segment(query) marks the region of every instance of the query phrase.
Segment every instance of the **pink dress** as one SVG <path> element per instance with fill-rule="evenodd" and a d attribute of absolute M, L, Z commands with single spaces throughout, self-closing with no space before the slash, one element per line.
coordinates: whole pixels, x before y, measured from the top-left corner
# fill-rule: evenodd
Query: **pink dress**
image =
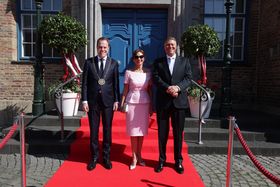
<path fill-rule="evenodd" d="M 126 114 L 126 124 L 127 134 L 130 136 L 143 136 L 148 134 L 149 114 L 150 97 L 147 90 L 151 83 L 151 72 L 135 72 L 130 70 L 126 70 L 125 74 L 124 83 L 129 85 L 129 90 L 126 98 L 126 102 L 128 105 L 128 111 Z"/>

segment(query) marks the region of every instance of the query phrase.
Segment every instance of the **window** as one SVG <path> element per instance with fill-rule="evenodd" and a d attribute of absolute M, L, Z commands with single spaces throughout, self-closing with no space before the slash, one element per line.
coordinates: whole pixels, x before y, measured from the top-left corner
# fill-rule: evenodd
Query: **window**
<path fill-rule="evenodd" d="M 246 8 L 246 0 L 233 0 L 234 4 L 232 8 L 231 17 L 231 21 L 230 26 L 231 28 L 230 33 L 231 51 L 232 61 L 244 61 L 245 41 L 245 34 L 246 26 L 245 22 Z M 225 39 L 226 33 L 226 10 L 224 5 L 226 1 L 222 0 L 205 0 L 204 13 L 204 24 L 206 24 L 213 28 L 216 31 L 221 42 L 221 48 L 219 52 L 216 56 L 210 58 L 209 60 L 217 60 L 215 61 L 223 60 L 224 46 Z"/>
<path fill-rule="evenodd" d="M 27 60 L 31 58 L 34 58 L 36 54 L 36 38 L 37 22 L 36 7 L 35 0 L 20 0 L 20 5 L 19 28 L 19 59 L 23 60 Z M 44 0 L 42 4 L 41 14 L 43 19 L 44 16 L 49 15 L 56 14 L 60 11 L 62 10 L 62 0 Z M 55 50 L 52 49 L 45 45 L 42 46 L 43 52 L 43 56 L 48 58 L 59 57 L 60 57 L 59 53 Z"/>

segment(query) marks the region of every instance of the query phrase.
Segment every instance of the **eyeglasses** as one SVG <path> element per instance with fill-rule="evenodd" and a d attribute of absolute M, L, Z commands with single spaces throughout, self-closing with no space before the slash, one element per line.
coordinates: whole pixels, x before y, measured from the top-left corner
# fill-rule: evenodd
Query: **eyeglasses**
<path fill-rule="evenodd" d="M 142 56 L 134 56 L 134 59 L 139 59 L 137 58 L 143 59 L 144 57 L 144 55 L 140 55 Z"/>

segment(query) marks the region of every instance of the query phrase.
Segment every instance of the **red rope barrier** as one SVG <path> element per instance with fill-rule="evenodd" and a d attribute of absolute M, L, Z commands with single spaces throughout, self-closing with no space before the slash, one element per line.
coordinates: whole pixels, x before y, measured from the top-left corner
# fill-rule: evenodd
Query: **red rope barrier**
<path fill-rule="evenodd" d="M 18 125 L 16 122 L 11 128 L 9 132 L 5 137 L 0 144 L 0 149 L 2 149 L 10 138 L 11 138 L 15 131 L 18 127 Z"/>
<path fill-rule="evenodd" d="M 259 170 L 260 171 L 269 179 L 275 183 L 275 184 L 280 185 L 280 178 L 277 177 L 272 174 L 262 166 L 260 162 L 259 162 L 255 156 L 251 151 L 249 147 L 247 145 L 243 137 L 239 128 L 237 127 L 235 127 L 235 130 L 238 137 L 243 147 L 254 164 Z"/>

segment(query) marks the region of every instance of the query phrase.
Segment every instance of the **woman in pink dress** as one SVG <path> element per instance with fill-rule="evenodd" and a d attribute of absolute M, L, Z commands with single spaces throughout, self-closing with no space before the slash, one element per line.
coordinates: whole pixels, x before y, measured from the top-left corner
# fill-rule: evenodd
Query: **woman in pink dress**
<path fill-rule="evenodd" d="M 141 151 L 143 143 L 144 136 L 148 134 L 149 115 L 152 113 L 151 100 L 151 72 L 143 67 L 144 59 L 145 61 L 144 50 L 138 49 L 133 52 L 133 61 L 135 65 L 132 69 L 126 71 L 125 73 L 123 94 L 121 104 L 122 109 L 125 103 L 127 104 L 126 123 L 127 134 L 129 135 L 131 140 L 132 156 L 132 162 L 128 169 L 132 170 L 135 169 L 138 161 L 139 165 L 145 166 L 145 162 L 143 160 L 141 156 Z"/>

